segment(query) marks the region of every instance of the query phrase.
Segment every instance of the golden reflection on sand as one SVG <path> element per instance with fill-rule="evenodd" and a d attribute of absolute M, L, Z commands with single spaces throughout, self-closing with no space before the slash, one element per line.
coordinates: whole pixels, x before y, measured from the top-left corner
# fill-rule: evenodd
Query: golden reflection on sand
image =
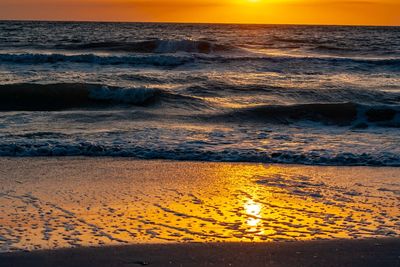
<path fill-rule="evenodd" d="M 249 200 L 245 203 L 244 208 L 244 209 L 246 213 L 249 217 L 246 222 L 248 226 L 255 227 L 259 225 L 261 221 L 260 219 L 262 206 L 261 205 L 256 203 L 252 200 Z"/>
<path fill-rule="evenodd" d="M 126 159 L 0 159 L 0 180 L 1 184 L 0 205 L 0 251 L 26 249 L 30 250 L 61 247 L 111 245 L 139 243 L 182 242 L 263 242 L 267 241 L 378 237 L 399 235 L 399 185 L 400 170 L 395 168 L 348 168 L 246 164 L 176 162 L 160 161 L 137 161 Z"/>

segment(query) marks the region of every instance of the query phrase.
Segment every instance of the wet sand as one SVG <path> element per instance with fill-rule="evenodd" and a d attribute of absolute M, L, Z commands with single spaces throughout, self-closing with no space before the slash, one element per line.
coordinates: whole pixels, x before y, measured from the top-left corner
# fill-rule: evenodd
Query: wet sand
<path fill-rule="evenodd" d="M 83 248 L 43 251 L 0 254 L 1 267 L 17 267 L 21 266 L 40 267 L 60 267 L 83 266 L 87 267 L 140 266 L 226 266 L 232 266 L 255 267 L 259 266 L 278 267 L 291 267 L 295 266 L 324 267 L 334 266 L 341 267 L 354 266 L 367 267 L 393 267 L 400 266 L 400 239 L 378 239 L 376 240 L 346 240 L 324 241 L 249 243 L 177 244 L 139 245 L 93 248 Z"/>
<path fill-rule="evenodd" d="M 112 158 L 1 158 L 0 166 L 0 252 L 9 252 L 65 249 L 66 248 L 132 245 L 137 246 L 121 249 L 142 249 L 144 244 L 169 244 L 162 249 L 172 249 L 178 243 L 248 242 L 245 247 L 259 246 L 249 242 L 273 242 L 272 247 L 282 245 L 274 244 L 283 241 L 300 241 L 372 238 L 398 238 L 400 233 L 399 195 L 400 189 L 400 168 L 344 167 L 327 167 L 233 163 L 179 162 L 167 161 L 146 161 Z M 95 249 L 87 249 L 81 253 L 97 253 Z M 183 248 L 189 250 L 193 245 Z"/>

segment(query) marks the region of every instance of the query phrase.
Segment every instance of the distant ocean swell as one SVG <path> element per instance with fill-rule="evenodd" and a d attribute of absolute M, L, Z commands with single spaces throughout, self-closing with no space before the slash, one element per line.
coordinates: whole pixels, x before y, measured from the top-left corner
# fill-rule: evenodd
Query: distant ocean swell
<path fill-rule="evenodd" d="M 89 50 L 126 52 L 143 53 L 176 53 L 180 52 L 208 54 L 218 52 L 226 52 L 239 50 L 239 48 L 230 45 L 220 44 L 204 40 L 187 40 L 183 39 L 179 40 L 163 40 L 158 39 L 154 40 L 149 40 L 133 42 L 103 42 L 79 44 L 58 45 L 53 48 L 56 48 L 66 50 Z"/>
<path fill-rule="evenodd" d="M 330 66 L 334 69 L 339 68 L 342 64 L 342 68 L 346 67 L 349 72 L 354 68 L 361 70 L 365 70 L 365 68 L 384 68 L 390 71 L 400 71 L 400 58 L 373 58 L 321 56 L 314 55 L 312 56 L 288 56 L 253 54 L 229 54 L 223 55 L 215 54 L 212 56 L 207 55 L 182 53 L 176 54 L 142 54 L 120 55 L 103 55 L 90 53 L 80 54 L 40 53 L 0 53 L 0 63 L 29 64 L 73 63 L 82 64 L 115 65 L 153 66 L 168 67 L 175 67 L 196 62 L 200 64 L 210 62 L 221 64 L 227 63 L 244 64 L 247 62 L 279 64 L 309 64 L 325 66 Z"/>
<path fill-rule="evenodd" d="M 140 41 L 111 41 L 103 42 L 73 43 L 50 45 L 41 45 L 34 47 L 38 49 L 43 49 L 73 51 L 91 51 L 114 52 L 140 53 L 157 54 L 187 53 L 208 54 L 226 53 L 224 54 L 246 52 L 248 48 L 254 47 L 252 45 L 225 43 L 218 43 L 214 41 L 205 40 L 179 39 L 151 39 Z M 285 43 L 299 44 L 297 45 L 283 46 L 285 48 L 301 48 L 306 45 L 310 45 L 308 51 L 329 52 L 333 51 L 346 53 L 350 55 L 358 55 L 361 48 L 356 46 L 352 47 L 346 47 L 335 44 L 330 44 L 326 42 L 318 42 L 318 40 L 308 40 L 294 39 L 289 41 L 283 38 L 275 38 L 274 41 Z M 261 43 L 256 47 L 268 49 L 275 46 L 274 42 L 265 44 Z M 381 51 L 381 55 L 392 55 L 389 52 Z M 368 49 L 374 51 L 373 46 Z M 282 49 L 282 45 L 278 46 Z M 378 47 L 376 50 L 379 51 Z"/>
<path fill-rule="evenodd" d="M 127 56 L 119 55 L 114 55 L 104 56 L 92 54 L 86 54 L 68 55 L 56 53 L 32 54 L 34 53 L 20 53 L 16 54 L 8 53 L 6 54 L 0 54 L 0 63 L 31 64 L 61 63 L 65 62 L 70 63 L 98 64 L 101 65 L 136 65 L 141 66 L 145 65 L 160 66 L 171 66 L 169 67 L 179 66 L 188 63 L 193 62 L 193 58 L 187 56 L 155 55 L 146 56 L 136 55 Z"/>

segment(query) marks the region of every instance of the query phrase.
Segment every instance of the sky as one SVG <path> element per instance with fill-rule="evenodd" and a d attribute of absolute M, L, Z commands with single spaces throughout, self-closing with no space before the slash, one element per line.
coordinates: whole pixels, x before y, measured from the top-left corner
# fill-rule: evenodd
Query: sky
<path fill-rule="evenodd" d="M 74 21 L 117 21 L 150 22 L 190 22 L 213 23 L 249 23 L 272 24 L 320 24 L 343 25 L 391 25 L 400 26 L 400 0 L 0 0 L 0 20 L 51 20 Z"/>

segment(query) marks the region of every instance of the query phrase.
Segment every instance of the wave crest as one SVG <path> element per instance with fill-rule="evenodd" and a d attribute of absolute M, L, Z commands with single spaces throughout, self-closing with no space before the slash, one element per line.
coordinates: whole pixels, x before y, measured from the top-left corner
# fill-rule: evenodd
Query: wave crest
<path fill-rule="evenodd" d="M 193 61 L 193 58 L 181 56 L 155 55 L 142 56 L 136 55 L 117 56 L 117 55 L 102 56 L 93 54 L 80 54 L 76 55 L 54 54 L 55 53 L 47 54 L 17 53 L 13 53 L 9 54 L 0 54 L 0 62 L 7 62 L 23 64 L 53 63 L 63 62 L 74 63 L 81 63 L 105 65 L 138 65 L 143 66 L 150 65 L 148 66 L 174 67 L 182 65 Z"/>
<path fill-rule="evenodd" d="M 400 127 L 400 106 L 396 105 L 382 105 L 370 106 L 349 102 L 347 103 L 317 103 L 289 105 L 263 105 L 247 108 L 239 109 L 220 115 L 215 116 L 216 119 L 231 120 L 237 120 L 256 121 L 274 123 L 290 123 L 302 121 L 310 121 L 342 126 L 348 126 L 352 125 L 356 128 L 365 128 L 372 124 L 377 126 Z"/>
<path fill-rule="evenodd" d="M 325 154 L 327 153 L 311 151 L 307 152 L 291 151 L 292 150 L 283 151 L 259 151 L 255 149 L 225 149 L 222 151 L 212 151 L 199 147 L 195 148 L 191 147 L 186 147 L 186 149 L 179 148 L 158 146 L 150 147 L 146 145 L 130 145 L 129 142 L 123 146 L 108 144 L 101 142 L 83 142 L 71 143 L 56 139 L 51 142 L 45 140 L 32 143 L 29 139 L 23 142 L 5 143 L 0 142 L 0 156 L 15 157 L 72 156 L 110 157 L 130 157 L 144 159 L 159 159 L 182 160 L 227 162 L 251 162 L 320 165 L 355 166 L 400 166 L 400 158 L 398 154 L 390 152 L 370 154 L 366 153 L 350 153 L 346 152 Z"/>
<path fill-rule="evenodd" d="M 141 105 L 145 105 L 153 102 L 160 91 L 156 89 L 148 88 L 127 88 L 109 87 L 104 85 L 92 84 L 77 84 L 62 83 L 58 84 L 20 84 L 0 85 L 0 111 L 15 111 L 19 110 L 30 111 L 46 111 L 72 109 L 82 108 L 86 109 L 111 106 L 120 104 Z"/>

